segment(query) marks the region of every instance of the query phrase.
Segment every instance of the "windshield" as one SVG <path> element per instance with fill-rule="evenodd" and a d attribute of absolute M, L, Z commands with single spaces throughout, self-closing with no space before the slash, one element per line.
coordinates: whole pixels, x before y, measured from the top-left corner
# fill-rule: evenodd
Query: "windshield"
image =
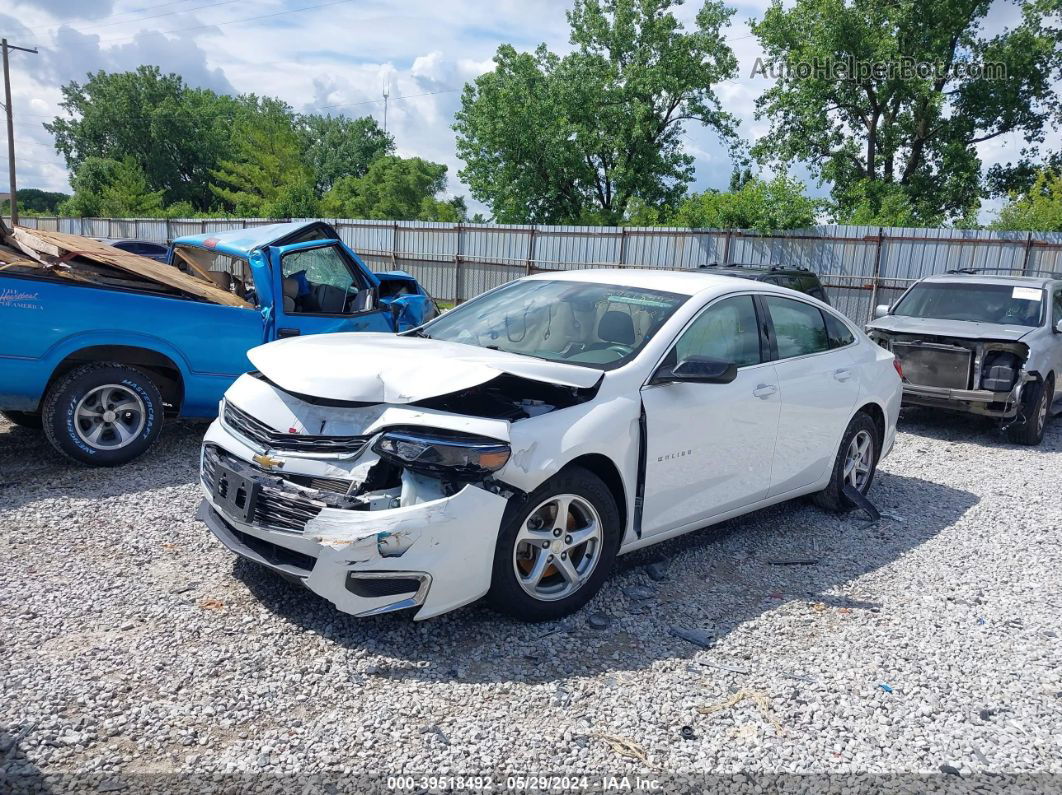
<path fill-rule="evenodd" d="M 1039 288 L 999 284 L 985 284 L 935 283 L 929 282 L 915 285 L 893 310 L 892 314 L 898 316 L 965 321 L 1034 327 L 1041 324 L 1043 290 Z"/>
<path fill-rule="evenodd" d="M 659 291 L 604 284 L 535 279 L 513 282 L 451 310 L 425 326 L 416 333 L 430 338 L 472 345 L 600 369 L 613 369 L 630 361 L 688 296 Z"/>

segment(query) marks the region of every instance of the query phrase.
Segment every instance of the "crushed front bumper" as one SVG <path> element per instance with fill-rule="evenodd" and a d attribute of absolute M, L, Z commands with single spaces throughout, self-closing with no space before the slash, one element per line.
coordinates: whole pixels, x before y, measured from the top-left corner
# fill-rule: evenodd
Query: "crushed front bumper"
<path fill-rule="evenodd" d="M 902 400 L 903 404 L 938 408 L 1000 418 L 1011 418 L 1017 414 L 1023 386 L 1031 378 L 1023 372 L 1014 388 L 1007 392 L 997 392 L 981 389 L 957 389 L 929 386 L 904 382 Z"/>
<path fill-rule="evenodd" d="M 204 497 L 197 516 L 231 552 L 301 582 L 310 590 L 332 602 L 340 610 L 360 617 L 409 608 L 419 608 L 414 617 L 420 621 L 462 606 L 484 596 L 490 585 L 496 543 L 507 499 L 470 484 L 451 496 L 401 507 L 376 510 L 324 508 L 299 531 L 271 528 L 235 515 L 201 482 Z M 207 439 L 245 461 L 251 458 L 252 450 L 240 450 L 242 444 L 212 427 Z"/>

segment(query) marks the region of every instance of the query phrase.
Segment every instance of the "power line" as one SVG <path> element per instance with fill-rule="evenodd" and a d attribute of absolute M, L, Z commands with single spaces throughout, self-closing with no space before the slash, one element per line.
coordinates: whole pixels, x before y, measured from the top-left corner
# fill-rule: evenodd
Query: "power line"
<path fill-rule="evenodd" d="M 86 29 L 71 29 L 85 36 L 98 30 L 119 25 L 133 24 L 149 20 L 178 14 L 191 13 L 195 11 L 219 6 L 242 1 L 240 0 L 221 0 L 220 2 L 216 2 L 190 8 L 180 9 L 164 13 L 132 19 L 113 22 L 103 25 L 93 25 Z M 60 28 L 55 28 L 48 31 L 53 33 L 58 31 Z M 181 0 L 181 2 L 185 2 L 189 0 Z"/>
<path fill-rule="evenodd" d="M 101 18 L 103 20 L 132 16 L 143 12 L 152 11 L 188 2 L 193 2 L 193 0 L 171 0 L 173 1 L 154 6 L 119 13 L 111 14 Z M 61 25 L 59 27 L 45 28 L 34 28 L 31 32 L 44 33 L 53 33 L 60 29 Z M 127 21 L 137 21 L 135 19 Z"/>

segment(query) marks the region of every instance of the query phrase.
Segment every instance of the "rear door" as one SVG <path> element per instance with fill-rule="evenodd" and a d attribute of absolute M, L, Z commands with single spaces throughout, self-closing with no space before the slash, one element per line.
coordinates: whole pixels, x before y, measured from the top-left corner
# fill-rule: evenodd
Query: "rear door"
<path fill-rule="evenodd" d="M 269 247 L 267 252 L 273 274 L 275 326 L 275 336 L 279 338 L 302 335 L 335 332 L 394 331 L 390 312 L 378 306 L 378 280 L 338 240 L 314 240 L 290 245 Z"/>
<path fill-rule="evenodd" d="M 840 332 L 836 328 L 827 329 L 826 313 L 808 301 L 773 295 L 762 295 L 760 300 L 771 325 L 771 338 L 781 399 L 781 412 L 769 496 L 779 495 L 808 485 L 819 479 L 834 459 L 842 436 L 859 396 L 860 384 L 854 352 L 854 336 L 847 345 L 831 345 L 831 331 L 836 338 Z"/>

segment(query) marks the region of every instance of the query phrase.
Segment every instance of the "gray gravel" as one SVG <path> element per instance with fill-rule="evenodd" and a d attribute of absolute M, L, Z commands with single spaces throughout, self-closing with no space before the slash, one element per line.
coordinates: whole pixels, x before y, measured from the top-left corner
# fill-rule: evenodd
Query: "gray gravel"
<path fill-rule="evenodd" d="M 884 464 L 870 496 L 887 517 L 874 526 L 858 514 L 836 518 L 802 502 L 780 506 L 628 556 L 593 603 L 567 621 L 531 626 L 503 618 L 478 605 L 420 624 L 402 614 L 361 620 L 343 616 L 318 598 L 232 557 L 193 519 L 199 425 L 170 424 L 155 451 L 124 469 L 90 471 L 61 461 L 37 434 L 0 423 L 0 767 L 9 787 L 35 781 L 63 788 L 117 791 L 174 772 L 168 783 L 293 782 L 306 775 L 575 773 L 656 776 L 705 773 L 925 773 L 941 781 L 976 780 L 983 773 L 1051 773 L 1026 782 L 1031 790 L 1062 786 L 1062 497 L 1062 420 L 1055 420 L 1039 450 L 1007 445 L 987 422 L 920 412 L 905 416 L 897 449 Z M 683 638 L 687 633 L 714 639 L 710 648 Z"/>

